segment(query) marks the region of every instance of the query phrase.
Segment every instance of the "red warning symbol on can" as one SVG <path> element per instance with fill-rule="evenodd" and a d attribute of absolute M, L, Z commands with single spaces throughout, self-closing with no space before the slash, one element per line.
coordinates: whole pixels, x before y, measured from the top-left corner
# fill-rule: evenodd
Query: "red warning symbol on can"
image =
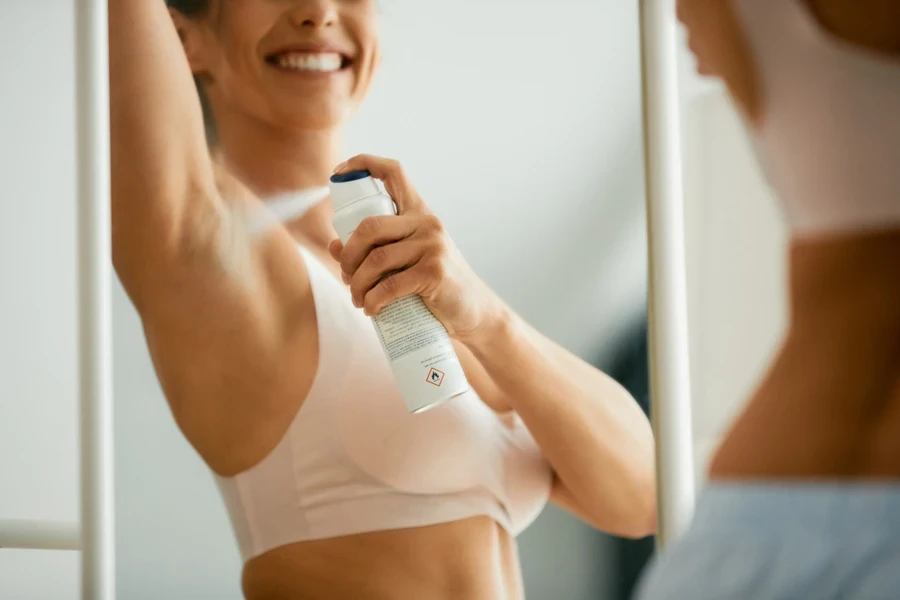
<path fill-rule="evenodd" d="M 441 371 L 431 367 L 425 380 L 429 383 L 437 387 L 441 386 L 444 379 L 445 374 Z"/>

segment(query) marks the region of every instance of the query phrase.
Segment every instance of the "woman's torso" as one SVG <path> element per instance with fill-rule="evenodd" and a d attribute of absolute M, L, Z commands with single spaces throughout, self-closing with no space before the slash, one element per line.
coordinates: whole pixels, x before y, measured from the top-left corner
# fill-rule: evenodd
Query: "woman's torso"
<path fill-rule="evenodd" d="M 896 162 L 900 144 L 900 54 L 885 36 L 893 29 L 893 40 L 900 40 L 888 16 L 897 13 L 888 2 L 868 3 L 858 11 L 848 2 L 811 2 L 771 0 L 732 0 L 732 5 L 746 42 L 747 63 L 753 65 L 757 111 L 751 133 L 791 229 L 790 274 L 791 324 L 774 364 L 727 436 L 712 464 L 713 478 L 822 477 L 900 477 L 900 180 Z"/>
<path fill-rule="evenodd" d="M 842 478 L 851 479 L 900 479 L 900 230 L 894 229 L 878 233 L 846 236 L 831 241 L 796 242 L 791 251 L 791 323 L 780 352 L 763 381 L 727 435 L 712 462 L 710 472 L 712 479 Z"/>
<path fill-rule="evenodd" d="M 285 399 L 284 413 L 293 415 L 286 427 L 263 427 L 256 435 L 261 438 L 248 455 L 235 462 L 231 444 L 222 442 L 220 458 L 207 451 L 203 456 L 219 474 L 218 458 L 242 465 L 219 479 L 246 561 L 243 579 L 243 592 L 250 600 L 276 598 L 482 598 L 515 600 L 523 596 L 514 534 L 510 532 L 512 521 L 532 520 L 535 501 L 528 504 L 526 515 L 509 509 L 470 510 L 465 504 L 485 504 L 485 493 L 456 492 L 484 480 L 473 472 L 477 463 L 494 461 L 502 480 L 486 484 L 497 492 L 536 498 L 541 494 L 543 468 L 536 465 L 536 447 L 523 437 L 523 425 L 507 429 L 508 417 L 494 414 L 473 395 L 398 424 L 396 409 L 386 411 L 395 416 L 386 417 L 361 394 L 323 393 L 334 382 L 335 358 L 350 348 L 350 354 L 371 352 L 372 325 L 363 316 L 347 313 L 348 307 L 316 307 L 316 302 L 349 303 L 335 294 L 349 295 L 332 260 L 320 251 L 303 250 L 314 298 L 310 317 L 316 324 L 317 336 L 310 336 L 310 355 L 319 357 L 308 395 Z M 279 476 L 286 446 L 289 460 L 318 465 L 306 468 L 319 482 L 311 486 L 297 480 L 298 494 L 284 494 L 284 485 L 295 485 L 289 469 Z M 348 367 L 373 378 L 374 395 L 391 375 L 385 366 L 371 370 L 351 359 Z M 450 460 L 442 449 L 421 445 L 423 437 L 446 438 L 457 446 Z M 402 469 L 393 469 L 402 447 L 418 448 L 418 456 Z M 367 496 L 400 491 L 398 502 L 379 503 L 370 510 Z M 281 524 L 301 520 L 313 524 L 301 534 L 309 539 L 293 542 L 291 525 Z M 511 457 L 489 452 L 499 441 L 523 449 Z M 438 516 L 397 518 L 396 510 L 436 512 Z M 447 499 L 448 507 L 433 507 L 417 499 L 430 495 Z M 258 536 L 247 542 L 250 522 L 256 527 Z M 459 438 L 467 436 L 468 450 L 459 447 Z M 248 519 L 239 514 L 243 506 L 257 506 L 248 510 Z M 344 338 L 344 347 L 336 346 L 335 338 Z M 516 474 L 522 466 L 533 475 Z M 294 501 L 304 506 L 291 510 Z M 379 346 L 377 360 L 384 359 Z M 281 485 L 269 485 L 277 477 Z"/>

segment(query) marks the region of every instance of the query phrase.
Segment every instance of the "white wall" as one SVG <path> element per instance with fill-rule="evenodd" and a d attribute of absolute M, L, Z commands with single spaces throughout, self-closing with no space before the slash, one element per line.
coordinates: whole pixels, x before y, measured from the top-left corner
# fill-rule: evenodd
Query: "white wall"
<path fill-rule="evenodd" d="M 455 2 L 383 1 L 385 64 L 371 97 L 351 128 L 347 152 L 374 152 L 400 158 L 425 197 L 446 222 L 458 245 L 476 268 L 515 307 L 571 349 L 587 355 L 599 350 L 598 333 L 618 328 L 624 312 L 636 315 L 635 299 L 644 295 L 646 284 L 637 8 L 630 3 L 613 0 L 561 0 L 551 3 L 534 0 L 460 0 Z"/>
<path fill-rule="evenodd" d="M 46 519 L 71 521 L 77 519 L 77 428 L 75 343 L 74 176 L 74 81 L 71 61 L 73 9 L 70 2 L 4 2 L 0 2 L 0 223 L 0 519 Z M 75 553 L 0 550 L 0 600 L 66 599 L 78 580 L 78 562 Z"/>
<path fill-rule="evenodd" d="M 539 2 L 535 0 L 471 0 L 446 3 L 395 0 L 384 4 L 385 66 L 368 105 L 351 128 L 347 151 L 363 150 L 399 157 L 478 271 L 529 320 L 574 351 L 593 358 L 643 306 L 645 282 L 636 7 L 618 0 Z M 74 317 L 74 159 L 71 1 L 45 0 L 39 3 L 0 1 L 0 165 L 5 199 L 0 208 L 0 282 L 0 517 L 77 518 Z M 152 372 L 137 318 L 120 288 L 115 289 L 114 307 L 119 597 L 129 599 L 238 599 L 239 557 L 210 476 L 175 428 Z M 605 578 L 601 540 L 593 532 L 552 509 L 522 539 L 525 574 L 532 597 L 574 600 L 602 597 Z M 0 551 L 0 600 L 76 598 L 77 555 Z"/>

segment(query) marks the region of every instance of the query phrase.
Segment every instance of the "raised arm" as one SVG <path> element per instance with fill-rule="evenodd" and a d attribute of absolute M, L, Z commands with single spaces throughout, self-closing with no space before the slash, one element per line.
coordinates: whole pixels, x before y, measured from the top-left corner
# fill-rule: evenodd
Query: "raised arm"
<path fill-rule="evenodd" d="M 120 277 L 138 302 L 143 300 L 146 271 L 163 262 L 174 260 L 185 244 L 207 243 L 187 223 L 208 222 L 207 234 L 216 227 L 223 208 L 216 193 L 212 166 L 204 136 L 202 112 L 185 54 L 163 0 L 109 0 L 109 13 L 111 141 L 112 155 L 112 203 L 114 258 Z"/>
<path fill-rule="evenodd" d="M 237 182 L 214 168 L 205 140 L 201 108 L 185 53 L 163 0 L 109 0 L 112 175 L 113 258 L 118 275 L 141 316 L 154 364 L 175 417 L 193 445 L 208 459 L 223 445 L 234 448 L 234 456 L 259 452 L 240 450 L 264 427 L 279 427 L 286 417 L 281 408 L 285 396 L 303 398 L 310 369 L 286 369 L 285 364 L 316 365 L 307 334 L 314 331 L 314 312 L 305 268 L 292 239 L 283 228 L 274 228 L 255 241 L 248 234 L 248 220 L 260 203 Z M 220 471 L 240 469 L 239 460 L 217 465 Z"/>

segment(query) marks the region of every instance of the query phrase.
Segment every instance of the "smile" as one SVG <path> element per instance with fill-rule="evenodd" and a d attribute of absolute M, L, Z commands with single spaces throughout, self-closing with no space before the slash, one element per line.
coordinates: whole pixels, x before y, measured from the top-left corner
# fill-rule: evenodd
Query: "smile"
<path fill-rule="evenodd" d="M 347 68 L 350 64 L 350 60 L 337 52 L 310 52 L 290 51 L 271 56 L 266 59 L 268 63 L 278 68 L 292 71 L 325 73 L 336 72 Z"/>

